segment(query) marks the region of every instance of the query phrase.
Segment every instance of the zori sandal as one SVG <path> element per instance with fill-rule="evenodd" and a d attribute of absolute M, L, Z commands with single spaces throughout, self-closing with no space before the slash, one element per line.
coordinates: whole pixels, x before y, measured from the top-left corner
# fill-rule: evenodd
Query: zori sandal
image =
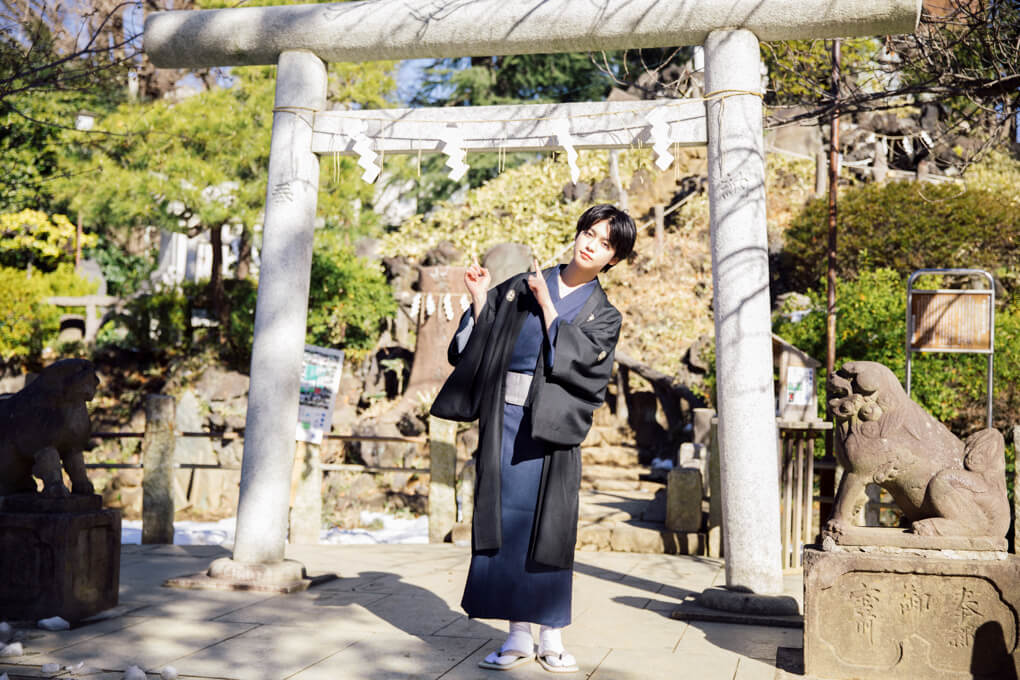
<path fill-rule="evenodd" d="M 481 661 L 477 664 L 480 668 L 492 670 L 508 670 L 532 661 L 535 657 L 534 653 L 527 653 L 519 650 L 507 649 L 502 649 L 498 652 L 493 652 L 489 654 Z"/>
<path fill-rule="evenodd" d="M 555 673 L 568 673 L 580 671 L 574 656 L 565 651 L 540 650 L 537 657 L 539 664 L 547 671 Z"/>

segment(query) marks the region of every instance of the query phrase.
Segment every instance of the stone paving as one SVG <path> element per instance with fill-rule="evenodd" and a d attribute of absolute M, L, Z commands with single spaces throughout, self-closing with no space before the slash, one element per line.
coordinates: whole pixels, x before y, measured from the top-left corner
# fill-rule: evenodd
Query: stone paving
<path fill-rule="evenodd" d="M 288 557 L 302 561 L 310 576 L 333 571 L 339 578 L 294 595 L 169 589 L 161 586 L 166 578 L 203 571 L 214 558 L 230 554 L 224 548 L 209 546 L 123 546 L 119 607 L 105 619 L 64 632 L 32 631 L 22 657 L 0 660 L 0 670 L 12 678 L 85 677 L 95 680 L 119 680 L 128 666 L 138 665 L 156 679 L 161 668 L 171 664 L 182 678 L 257 680 L 529 679 L 554 677 L 534 662 L 503 673 L 479 669 L 476 664 L 505 638 L 505 622 L 467 619 L 458 605 L 469 559 L 468 548 L 448 545 L 341 545 L 289 546 Z M 800 629 L 672 620 L 669 613 L 691 594 L 724 582 L 722 561 L 707 558 L 646 554 L 578 552 L 575 571 L 573 624 L 564 631 L 565 646 L 577 657 L 581 671 L 564 677 L 604 680 L 652 680 L 682 678 L 705 680 L 769 680 L 794 676 L 777 667 L 777 649 L 786 648 L 780 657 L 794 656 L 803 643 Z M 81 662 L 97 671 L 86 676 L 42 674 L 43 663 L 72 666 Z M 787 592 L 800 598 L 800 573 L 788 573 Z"/>

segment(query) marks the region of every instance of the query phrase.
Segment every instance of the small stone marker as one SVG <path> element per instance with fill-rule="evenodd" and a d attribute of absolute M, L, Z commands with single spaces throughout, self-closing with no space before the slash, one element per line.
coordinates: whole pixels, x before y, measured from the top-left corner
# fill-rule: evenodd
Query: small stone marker
<path fill-rule="evenodd" d="M 432 416 L 429 420 L 430 460 L 430 478 L 428 504 L 429 526 L 429 543 L 443 543 L 446 536 L 453 528 L 456 518 L 456 498 L 455 494 L 456 476 L 456 441 L 457 423 Z"/>
<path fill-rule="evenodd" d="M 668 530 L 684 533 L 696 533 L 701 529 L 703 488 L 702 471 L 693 465 L 684 465 L 670 471 L 667 480 L 667 504 L 665 525 Z"/>
<path fill-rule="evenodd" d="M 160 676 L 161 680 L 175 680 L 178 676 L 177 672 L 175 668 L 171 666 L 167 666 L 160 670 Z"/>
<path fill-rule="evenodd" d="M 143 479 L 142 544 L 172 544 L 174 535 L 173 466 L 175 446 L 175 402 L 173 397 L 165 395 L 149 395 L 145 402 L 146 426 L 142 447 L 144 459 L 143 464 L 145 474 Z"/>
<path fill-rule="evenodd" d="M 139 667 L 134 665 L 127 668 L 124 673 L 123 680 L 146 680 L 146 673 Z"/>

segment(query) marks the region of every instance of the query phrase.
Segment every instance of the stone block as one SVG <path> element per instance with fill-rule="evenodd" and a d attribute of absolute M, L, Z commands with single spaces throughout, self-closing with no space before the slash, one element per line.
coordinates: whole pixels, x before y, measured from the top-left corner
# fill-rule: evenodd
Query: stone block
<path fill-rule="evenodd" d="M 31 620 L 59 616 L 69 621 L 77 621 L 118 605 L 121 523 L 119 510 L 101 509 L 71 512 L 11 512 L 6 509 L 0 515 L 0 620 Z"/>
<path fill-rule="evenodd" d="M 622 467 L 635 467 L 639 465 L 639 457 L 636 449 L 632 447 L 609 445 L 582 449 L 582 466 L 597 465 L 602 465 Z"/>
<path fill-rule="evenodd" d="M 607 551 L 611 550 L 611 544 L 612 526 L 605 524 L 583 524 L 578 526 L 578 531 L 576 543 L 576 549 L 584 551 Z"/>
<path fill-rule="evenodd" d="M 702 522 L 702 508 L 703 480 L 701 471 L 693 467 L 680 467 L 670 471 L 667 482 L 666 528 L 672 531 L 683 532 L 696 532 L 700 530 Z"/>
<path fill-rule="evenodd" d="M 974 678 L 1016 678 L 1020 660 L 1017 649 L 1018 613 L 1020 606 L 1020 558 L 1001 552 L 985 552 L 982 557 L 954 558 L 954 551 L 883 548 L 839 548 L 831 553 L 808 547 L 804 553 L 805 630 L 804 635 L 805 674 L 834 680 L 853 679 L 868 680 L 959 680 Z"/>

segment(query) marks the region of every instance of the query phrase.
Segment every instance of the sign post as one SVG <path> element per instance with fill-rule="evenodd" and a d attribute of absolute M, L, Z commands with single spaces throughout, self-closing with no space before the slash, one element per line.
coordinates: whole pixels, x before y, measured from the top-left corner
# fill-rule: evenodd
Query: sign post
<path fill-rule="evenodd" d="M 992 427 L 993 401 L 994 305 L 994 280 L 987 271 L 975 269 L 921 269 L 912 273 L 907 283 L 906 394 L 910 397 L 912 373 L 912 354 L 916 352 L 984 353 L 987 357 L 986 389 L 987 393 L 987 427 Z M 914 289 L 914 282 L 922 275 L 966 275 L 983 277 L 988 282 L 988 288 L 975 290 L 945 289 Z"/>

